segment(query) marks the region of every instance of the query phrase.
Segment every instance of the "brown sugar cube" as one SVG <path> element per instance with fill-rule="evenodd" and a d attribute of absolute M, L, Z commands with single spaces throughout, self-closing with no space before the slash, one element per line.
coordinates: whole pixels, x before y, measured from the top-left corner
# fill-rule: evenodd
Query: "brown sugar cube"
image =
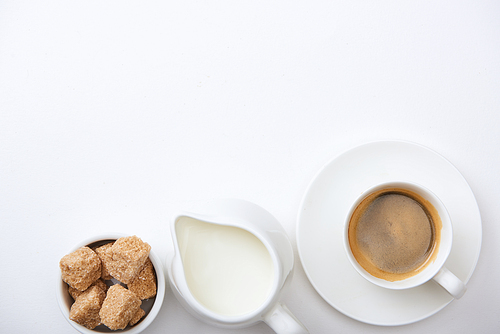
<path fill-rule="evenodd" d="M 129 324 L 131 326 L 133 326 L 139 322 L 141 318 L 145 315 L 145 311 L 141 308 L 139 308 L 139 309 L 130 321 Z"/>
<path fill-rule="evenodd" d="M 83 247 L 71 253 L 66 255 L 61 259 L 59 264 L 61 271 L 63 281 L 67 283 L 74 288 L 83 291 L 85 290 L 101 276 L 101 261 L 95 252 L 88 247 Z"/>
<path fill-rule="evenodd" d="M 93 329 L 97 326 L 101 324 L 99 313 L 104 300 L 106 295 L 104 291 L 97 286 L 92 286 L 84 292 L 79 296 L 77 298 L 71 307 L 69 316 L 70 320 L 74 321 L 81 325 L 85 326 L 86 328 Z"/>
<path fill-rule="evenodd" d="M 128 284 L 132 282 L 139 273 L 148 258 L 151 247 L 150 245 L 144 242 L 136 236 L 131 236 L 129 237 L 123 237 L 118 239 L 106 252 L 111 259 L 107 265 L 107 268 L 111 276 L 123 283 Z"/>
<path fill-rule="evenodd" d="M 108 287 L 105 282 L 101 279 L 97 279 L 86 291 L 92 287 L 94 286 L 98 286 L 100 288 L 106 293 L 108 289 Z M 75 301 L 79 295 L 80 296 L 83 292 L 70 286 L 68 286 L 68 291 L 71 296 Z"/>
<path fill-rule="evenodd" d="M 95 281 L 92 285 L 92 286 L 95 285 L 99 287 L 105 292 L 107 292 L 108 288 L 109 288 L 107 284 L 101 279 L 99 279 Z"/>
<path fill-rule="evenodd" d="M 142 300 L 151 298 L 156 295 L 156 278 L 154 269 L 151 260 L 148 258 L 144 266 L 137 277 L 129 284 L 127 286 L 129 290 L 133 292 Z"/>
<path fill-rule="evenodd" d="M 80 290 L 74 288 L 68 285 L 68 292 L 75 301 L 84 291 L 80 291 Z M 90 287 L 86 290 L 85 291 L 87 291 Z"/>
<path fill-rule="evenodd" d="M 101 260 L 102 264 L 101 269 L 102 270 L 101 274 L 101 278 L 105 280 L 110 280 L 113 278 L 112 277 L 109 273 L 108 268 L 108 264 L 111 260 L 111 257 L 107 255 L 107 250 L 112 246 L 114 242 L 111 242 L 96 248 L 94 250 Z"/>
<path fill-rule="evenodd" d="M 132 292 L 117 283 L 108 289 L 108 292 L 100 310 L 100 317 L 102 323 L 112 330 L 124 329 L 136 314 L 140 308 L 141 300 Z"/>

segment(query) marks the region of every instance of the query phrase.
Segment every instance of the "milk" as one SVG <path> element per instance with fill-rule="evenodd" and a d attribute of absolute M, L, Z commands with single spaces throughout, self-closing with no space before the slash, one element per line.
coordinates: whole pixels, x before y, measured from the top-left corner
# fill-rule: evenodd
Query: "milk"
<path fill-rule="evenodd" d="M 271 291 L 274 274 L 273 262 L 269 252 L 263 243 L 253 234 L 240 228 L 209 223 L 188 217 L 181 217 L 176 223 L 176 234 L 184 270 L 185 277 L 190 291 L 199 303 L 208 309 L 221 315 L 230 316 L 241 315 L 255 310 L 264 303 Z"/>

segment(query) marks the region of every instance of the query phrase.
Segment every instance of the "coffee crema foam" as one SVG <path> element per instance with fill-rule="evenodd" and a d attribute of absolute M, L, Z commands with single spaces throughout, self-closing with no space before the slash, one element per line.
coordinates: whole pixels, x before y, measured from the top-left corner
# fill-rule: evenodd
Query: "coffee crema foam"
<path fill-rule="evenodd" d="M 358 263 L 369 273 L 376 277 L 390 281 L 396 281 L 406 279 L 419 273 L 431 262 L 435 259 L 439 245 L 441 226 L 441 221 L 437 212 L 433 205 L 419 195 L 405 189 L 397 188 L 378 190 L 365 198 L 357 207 L 353 213 L 349 224 L 348 237 L 351 250 Z"/>

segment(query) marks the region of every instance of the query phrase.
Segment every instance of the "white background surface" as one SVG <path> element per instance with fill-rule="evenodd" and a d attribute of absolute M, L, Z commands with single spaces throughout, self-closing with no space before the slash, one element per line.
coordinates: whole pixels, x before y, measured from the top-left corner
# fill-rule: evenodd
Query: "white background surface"
<path fill-rule="evenodd" d="M 93 235 L 111 231 L 135 234 L 148 241 L 162 258 L 167 252 L 167 223 L 173 210 L 191 201 L 233 196 L 258 203 L 272 213 L 285 226 L 297 254 L 295 229 L 298 209 L 308 183 L 324 164 L 342 152 L 360 144 L 381 139 L 409 140 L 427 146 L 451 161 L 465 177 L 476 196 L 483 223 L 483 249 L 465 296 L 428 319 L 409 325 L 388 328 L 369 325 L 352 320 L 328 305 L 313 289 L 296 257 L 295 276 L 283 300 L 313 333 L 493 333 L 499 331 L 500 264 L 498 210 L 500 199 L 500 5 L 498 1 L 343 1 L 165 1 L 143 2 L 113 1 L 4 1 L 0 1 L 0 160 L 1 284 L 0 329 L 6 333 L 46 332 L 55 333 L 76 332 L 61 315 L 54 296 L 59 259 L 77 243 Z M 273 333 L 264 323 L 242 330 L 224 330 L 206 325 L 189 316 L 168 290 L 163 307 L 147 333 Z"/>

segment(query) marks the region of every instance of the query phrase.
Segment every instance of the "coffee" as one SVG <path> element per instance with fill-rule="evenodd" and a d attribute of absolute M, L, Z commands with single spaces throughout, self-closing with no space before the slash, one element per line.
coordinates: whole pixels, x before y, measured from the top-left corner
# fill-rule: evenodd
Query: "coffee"
<path fill-rule="evenodd" d="M 424 269 L 431 262 L 435 259 L 439 245 L 441 226 L 441 221 L 437 211 L 432 204 L 414 192 L 400 188 L 390 188 L 377 191 L 369 195 L 361 201 L 354 211 L 349 222 L 348 235 L 350 248 L 355 259 L 367 272 L 376 277 L 389 281 L 399 281 L 415 275 Z"/>

